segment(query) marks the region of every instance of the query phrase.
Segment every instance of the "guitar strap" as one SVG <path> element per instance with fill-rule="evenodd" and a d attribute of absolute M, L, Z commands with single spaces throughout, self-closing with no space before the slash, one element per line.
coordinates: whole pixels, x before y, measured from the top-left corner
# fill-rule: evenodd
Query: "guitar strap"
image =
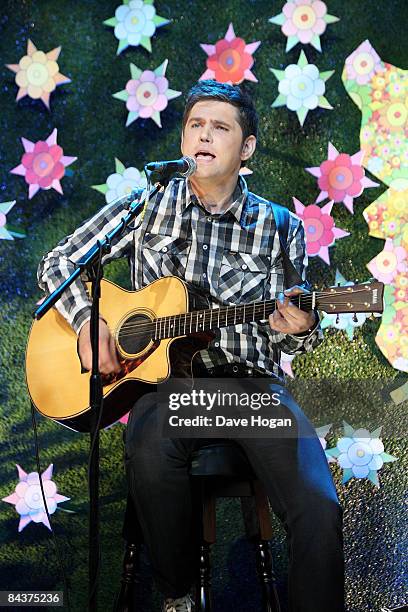
<path fill-rule="evenodd" d="M 280 243 L 284 275 L 284 282 L 285 288 L 289 288 L 295 285 L 301 286 L 305 288 L 309 288 L 309 284 L 302 279 L 289 257 L 287 250 L 289 227 L 289 212 L 287 208 L 271 201 L 272 208 Z"/>

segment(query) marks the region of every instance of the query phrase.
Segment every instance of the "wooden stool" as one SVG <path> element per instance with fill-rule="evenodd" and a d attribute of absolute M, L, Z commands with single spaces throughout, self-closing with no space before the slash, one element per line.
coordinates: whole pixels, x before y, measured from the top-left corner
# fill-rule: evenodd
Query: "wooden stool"
<path fill-rule="evenodd" d="M 199 574 L 197 584 L 196 611 L 208 612 L 212 611 L 210 592 L 211 577 L 210 554 L 211 545 L 216 542 L 216 499 L 220 497 L 240 497 L 246 534 L 255 545 L 257 569 L 261 584 L 262 600 L 262 608 L 264 612 L 280 612 L 280 607 L 275 585 L 269 541 L 272 537 L 272 530 L 268 500 L 262 484 L 257 480 L 245 454 L 239 445 L 231 441 L 216 441 L 202 447 L 192 455 L 190 474 L 193 478 L 193 483 L 199 490 L 199 499 L 201 504 Z"/>
<path fill-rule="evenodd" d="M 195 497 L 199 511 L 197 515 L 197 526 L 200 536 L 196 601 L 195 611 L 200 612 L 211 612 L 211 573 L 210 552 L 211 546 L 216 540 L 216 499 L 220 497 L 240 497 L 246 534 L 255 545 L 257 569 L 261 585 L 263 612 L 281 612 L 275 585 L 269 541 L 272 536 L 272 531 L 268 499 L 262 485 L 255 475 L 244 452 L 234 441 L 213 439 L 192 454 L 190 472 Z M 128 497 L 123 535 L 127 543 L 124 560 L 120 591 L 116 600 L 114 612 L 134 612 L 131 601 L 133 593 L 132 587 L 135 580 L 142 537 L 131 499 Z"/>

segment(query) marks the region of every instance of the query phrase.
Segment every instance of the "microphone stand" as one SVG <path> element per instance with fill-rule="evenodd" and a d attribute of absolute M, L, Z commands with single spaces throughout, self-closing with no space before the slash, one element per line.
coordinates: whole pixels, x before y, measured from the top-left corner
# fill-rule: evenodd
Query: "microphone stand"
<path fill-rule="evenodd" d="M 110 252 L 112 241 L 121 236 L 142 207 L 144 202 L 134 199 L 134 193 L 124 199 L 124 204 L 128 203 L 128 213 L 121 219 L 120 223 L 101 240 L 97 240 L 84 256 L 76 264 L 76 269 L 54 292 L 49 295 L 33 314 L 34 318 L 38 320 L 58 301 L 64 292 L 85 270 L 92 283 L 92 302 L 90 326 L 92 354 L 92 370 L 90 380 L 90 450 L 88 470 L 89 502 L 89 571 L 88 608 L 90 612 L 97 612 L 97 591 L 99 574 L 100 558 L 99 525 L 99 429 L 103 408 L 103 391 L 101 377 L 99 369 L 99 311 L 100 283 L 103 273 L 101 262 L 103 255 Z M 157 183 L 148 194 L 148 199 L 154 197 L 166 183 L 164 179 L 161 183 Z"/>

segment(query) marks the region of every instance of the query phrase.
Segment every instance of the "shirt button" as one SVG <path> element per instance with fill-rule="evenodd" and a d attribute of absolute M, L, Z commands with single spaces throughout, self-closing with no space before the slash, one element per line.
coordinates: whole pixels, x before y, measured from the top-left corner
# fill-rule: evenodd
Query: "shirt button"
<path fill-rule="evenodd" d="M 205 272 L 202 274 L 203 278 L 206 278 L 207 276 L 207 275 Z"/>
<path fill-rule="evenodd" d="M 208 245 L 206 244 L 204 244 L 203 247 L 204 250 L 207 250 L 208 249 Z"/>
<path fill-rule="evenodd" d="M 212 221 L 212 218 L 211 217 L 207 217 L 207 221 L 210 222 Z"/>
<path fill-rule="evenodd" d="M 162 252 L 167 252 L 167 248 L 165 245 L 162 249 Z"/>
<path fill-rule="evenodd" d="M 248 264 L 243 264 L 242 267 L 243 270 L 246 270 L 248 266 L 246 265 Z"/>
<path fill-rule="evenodd" d="M 215 342 L 214 345 L 214 346 L 218 348 L 220 345 L 220 343 L 219 342 Z"/>

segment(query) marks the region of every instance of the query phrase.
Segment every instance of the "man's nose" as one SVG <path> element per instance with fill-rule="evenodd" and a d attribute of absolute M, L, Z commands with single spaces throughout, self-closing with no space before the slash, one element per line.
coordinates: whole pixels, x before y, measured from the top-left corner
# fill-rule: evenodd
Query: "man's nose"
<path fill-rule="evenodd" d="M 203 141 L 207 142 L 211 141 L 212 137 L 211 127 L 204 126 L 203 127 L 200 134 L 200 140 Z"/>

